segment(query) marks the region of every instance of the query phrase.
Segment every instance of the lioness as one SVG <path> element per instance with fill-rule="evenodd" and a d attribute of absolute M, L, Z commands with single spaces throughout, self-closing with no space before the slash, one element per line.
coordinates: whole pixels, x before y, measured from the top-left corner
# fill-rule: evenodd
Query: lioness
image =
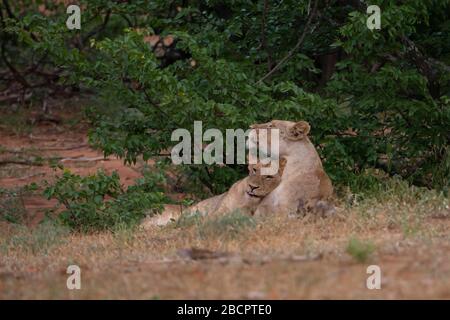
<path fill-rule="evenodd" d="M 255 215 L 264 215 L 273 213 L 290 214 L 302 213 L 306 210 L 315 210 L 333 212 L 334 208 L 328 201 L 331 197 L 333 193 L 333 188 L 329 178 L 323 169 L 321 160 L 315 148 L 308 137 L 310 126 L 307 122 L 303 121 L 296 122 L 279 120 L 273 120 L 267 123 L 251 125 L 251 129 L 255 129 L 250 133 L 250 138 L 255 143 L 257 138 L 256 135 L 259 129 L 265 129 L 270 130 L 275 129 L 279 129 L 279 157 L 286 158 L 286 165 L 279 186 L 263 199 L 255 212 Z M 259 150 L 266 153 L 270 150 L 270 139 L 268 139 L 268 150 Z M 264 148 L 264 145 L 259 144 L 260 148 Z M 270 133 L 267 138 L 271 138 Z"/>

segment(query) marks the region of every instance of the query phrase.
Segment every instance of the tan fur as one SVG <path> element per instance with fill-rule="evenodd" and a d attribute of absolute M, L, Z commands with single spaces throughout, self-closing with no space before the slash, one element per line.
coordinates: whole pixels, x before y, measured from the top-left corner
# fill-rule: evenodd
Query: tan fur
<path fill-rule="evenodd" d="M 250 126 L 256 132 L 260 129 L 277 129 L 280 131 L 279 152 L 279 156 L 285 158 L 287 162 L 280 185 L 272 192 L 263 199 L 257 209 L 254 215 L 281 214 L 295 214 L 301 211 L 319 209 L 326 207 L 332 212 L 333 206 L 327 202 L 333 193 L 331 181 L 323 169 L 321 160 L 315 148 L 308 137 L 310 127 L 308 123 L 304 121 L 297 122 L 276 120 L 267 123 Z M 251 134 L 249 139 L 255 139 L 255 136 Z M 270 140 L 267 147 L 270 148 Z"/>
<path fill-rule="evenodd" d="M 203 215 L 207 215 L 215 210 L 217 206 L 223 199 L 227 193 L 223 193 L 223 194 L 218 195 L 205 199 L 194 205 L 193 205 L 184 211 L 188 211 L 192 213 L 196 213 L 197 212 Z M 236 183 L 242 182 L 242 180 L 241 180 Z"/>

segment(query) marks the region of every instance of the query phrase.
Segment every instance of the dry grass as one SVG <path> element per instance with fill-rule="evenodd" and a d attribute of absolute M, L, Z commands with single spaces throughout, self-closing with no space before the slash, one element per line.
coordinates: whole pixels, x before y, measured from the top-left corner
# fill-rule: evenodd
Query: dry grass
<path fill-rule="evenodd" d="M 112 299 L 225 298 L 279 299 L 320 298 L 450 298 L 450 221 L 449 200 L 436 192 L 413 188 L 396 180 L 387 180 L 383 190 L 376 191 L 369 197 L 341 195 L 343 200 L 336 215 L 326 219 L 308 217 L 297 219 L 275 216 L 262 221 L 235 214 L 221 219 L 190 218 L 169 226 L 147 230 L 120 230 L 93 235 L 73 234 L 66 229 L 52 224 L 35 224 L 42 219 L 43 211 L 54 206 L 37 195 L 20 194 L 16 198 L 5 192 L 0 197 L 0 299 L 45 299 L 102 298 Z M 16 132 L 5 131 L 0 120 L 0 157 L 8 159 L 17 155 L 6 150 L 20 150 L 19 156 L 28 158 L 37 154 L 43 158 L 88 156 L 95 157 L 100 154 L 86 146 L 86 134 L 84 127 L 78 129 L 45 125 L 33 129 L 31 136 L 27 127 Z M 54 171 L 46 164 L 41 167 L 14 165 L 3 166 L 0 171 L 0 187 L 6 190 L 20 190 L 21 186 L 44 179 L 54 179 Z M 101 167 L 107 171 L 118 170 L 124 185 L 130 185 L 141 174 L 118 160 L 110 159 L 85 168 L 76 163 L 67 165 L 77 173 L 85 176 Z M 369 264 L 379 264 L 382 272 L 382 290 L 368 290 L 366 286 L 366 269 Z M 82 289 L 71 291 L 66 288 L 66 268 L 72 264 L 80 265 Z M 210 259 L 189 259 L 190 248 L 211 250 Z M 5 215 L 9 221 L 25 222 L 34 227 L 4 222 Z M 26 117 L 18 122 L 26 124 Z"/>
<path fill-rule="evenodd" d="M 91 235 L 71 234 L 62 228 L 44 224 L 31 230 L 11 224 L 0 224 L 0 298 L 62 299 L 95 298 L 120 299 L 132 298 L 143 299 L 257 298 L 276 299 L 331 298 L 450 298 L 450 222 L 449 199 L 434 192 L 409 187 L 394 180 L 386 191 L 360 201 L 352 206 L 341 203 L 341 208 L 334 217 L 324 219 L 309 217 L 296 219 L 274 216 L 262 221 L 245 218 L 237 214 L 227 219 L 195 219 L 149 230 L 119 230 L 115 232 Z M 367 290 L 366 285 L 366 267 L 371 264 L 380 265 L 382 272 L 382 290 Z M 79 265 L 82 271 L 82 289 L 70 291 L 66 287 L 66 267 L 71 264 Z M 200 248 L 229 254 L 217 259 L 190 259 L 180 253 L 180 249 Z"/>

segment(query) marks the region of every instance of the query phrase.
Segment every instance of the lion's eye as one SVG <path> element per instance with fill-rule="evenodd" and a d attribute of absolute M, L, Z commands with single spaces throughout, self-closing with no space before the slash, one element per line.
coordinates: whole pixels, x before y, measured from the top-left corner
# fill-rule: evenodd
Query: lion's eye
<path fill-rule="evenodd" d="M 275 178 L 272 176 L 266 176 L 266 179 L 269 180 Z"/>

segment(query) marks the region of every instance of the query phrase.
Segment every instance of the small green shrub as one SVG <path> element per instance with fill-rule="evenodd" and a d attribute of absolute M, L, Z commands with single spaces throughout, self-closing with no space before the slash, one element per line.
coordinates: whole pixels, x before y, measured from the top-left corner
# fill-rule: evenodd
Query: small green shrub
<path fill-rule="evenodd" d="M 85 177 L 73 174 L 69 170 L 65 169 L 62 176 L 52 185 L 47 183 L 47 187 L 44 191 L 44 195 L 49 199 L 57 199 L 66 209 L 58 215 L 58 219 L 65 225 L 74 230 L 86 232 L 100 230 L 111 229 L 120 225 L 130 226 L 138 223 L 145 215 L 154 213 L 162 210 L 165 197 L 160 186 L 163 176 L 148 173 L 142 178 L 137 180 L 136 184 L 124 191 L 120 183 L 119 175 L 115 172 L 110 176 L 99 170 L 96 174 Z"/>
<path fill-rule="evenodd" d="M 240 213 L 239 211 L 235 211 L 228 214 L 215 217 L 208 218 L 203 220 L 201 224 L 197 225 L 199 236 L 203 238 L 214 237 L 224 237 L 233 239 L 241 235 L 245 231 L 247 231 L 256 227 L 256 222 L 254 218 L 248 215 Z"/>
<path fill-rule="evenodd" d="M 356 238 L 351 238 L 348 243 L 346 250 L 347 253 L 353 257 L 356 261 L 361 263 L 366 262 L 375 250 L 375 247 L 373 243 L 369 241 L 362 241 Z"/>
<path fill-rule="evenodd" d="M 203 216 L 200 212 L 183 214 L 177 220 L 174 225 L 175 228 L 189 228 L 194 227 L 197 233 L 200 238 L 207 238 L 214 237 L 232 239 L 242 235 L 243 231 L 247 231 L 256 227 L 256 222 L 254 218 L 246 214 L 242 214 L 238 209 L 225 215 L 213 216 Z"/>

